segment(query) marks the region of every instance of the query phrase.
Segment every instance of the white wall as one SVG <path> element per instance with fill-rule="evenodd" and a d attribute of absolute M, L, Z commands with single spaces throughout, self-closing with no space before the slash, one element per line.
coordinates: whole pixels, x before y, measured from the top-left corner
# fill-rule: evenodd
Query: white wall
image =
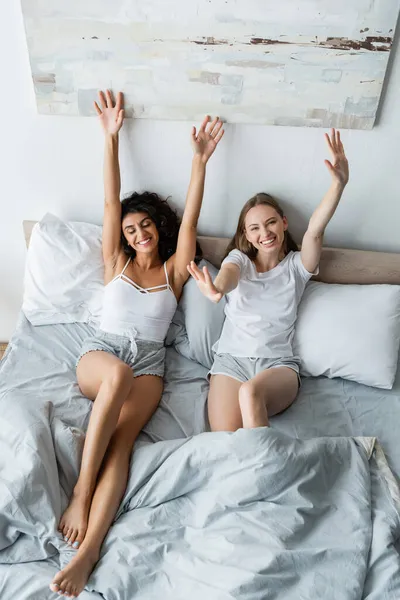
<path fill-rule="evenodd" d="M 0 174 L 1 196 L 0 241 L 0 340 L 8 340 L 13 330 L 22 299 L 23 272 L 26 254 L 22 230 L 22 219 L 40 219 L 47 210 L 65 218 L 101 223 L 102 216 L 102 136 L 95 119 L 37 116 L 21 13 L 19 3 L 14 0 L 3 0 L 0 27 L 0 69 L 2 83 L 0 97 Z M 199 226 L 200 232 L 213 235 L 232 235 L 241 205 L 256 191 L 270 191 L 283 201 L 295 237 L 304 232 L 308 218 L 329 184 L 329 177 L 323 162 L 327 156 L 322 129 L 285 128 L 231 125 L 209 167 L 204 204 Z M 335 246 L 400 252 L 400 107 L 398 91 L 400 87 L 400 53 L 395 47 L 379 121 L 373 132 L 343 131 L 343 138 L 351 166 L 351 180 L 338 210 L 327 231 L 324 243 Z M 191 155 L 189 136 L 191 123 L 171 122 L 127 121 L 121 140 L 122 151 L 123 191 L 146 188 L 171 196 L 174 206 L 182 207 L 189 176 Z"/>

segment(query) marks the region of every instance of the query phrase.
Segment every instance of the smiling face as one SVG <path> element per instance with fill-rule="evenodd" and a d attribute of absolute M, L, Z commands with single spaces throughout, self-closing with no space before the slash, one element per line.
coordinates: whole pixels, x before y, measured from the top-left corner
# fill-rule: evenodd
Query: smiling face
<path fill-rule="evenodd" d="M 139 212 L 137 213 L 128 213 L 124 218 L 122 222 L 122 231 L 129 245 L 138 253 L 151 253 L 158 248 L 159 234 L 156 225 L 146 212 Z"/>
<path fill-rule="evenodd" d="M 279 253 L 283 246 L 285 238 L 285 232 L 288 226 L 286 217 L 281 217 L 273 207 L 265 204 L 258 204 L 249 210 L 246 215 L 244 223 L 244 231 L 246 238 L 254 247 L 258 251 L 269 254 L 274 253 Z"/>

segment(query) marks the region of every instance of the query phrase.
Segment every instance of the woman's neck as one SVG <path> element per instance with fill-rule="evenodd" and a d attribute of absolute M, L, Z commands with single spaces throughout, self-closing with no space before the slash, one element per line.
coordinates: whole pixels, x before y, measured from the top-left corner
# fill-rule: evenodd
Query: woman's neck
<path fill-rule="evenodd" d="M 133 265 L 141 271 L 148 271 L 157 267 L 163 264 L 158 252 L 148 254 L 137 254 L 132 260 Z"/>
<path fill-rule="evenodd" d="M 276 267 L 285 257 L 285 253 L 283 247 L 276 253 L 272 254 L 268 254 L 258 251 L 256 258 L 254 259 L 254 263 L 256 267 L 257 272 L 262 273 L 269 271 Z"/>

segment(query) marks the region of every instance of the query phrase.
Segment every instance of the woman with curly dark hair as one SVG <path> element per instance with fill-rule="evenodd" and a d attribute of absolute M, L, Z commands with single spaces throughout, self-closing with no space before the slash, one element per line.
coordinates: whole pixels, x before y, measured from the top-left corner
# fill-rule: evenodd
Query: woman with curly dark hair
<path fill-rule="evenodd" d="M 114 104 L 109 90 L 99 93 L 99 103 L 95 107 L 105 134 L 105 152 L 104 171 L 105 201 L 102 245 L 105 270 L 105 286 L 102 317 L 99 331 L 84 342 L 77 364 L 77 378 L 82 394 L 94 401 L 83 451 L 80 474 L 68 507 L 60 520 L 59 529 L 70 546 L 79 550 L 68 566 L 55 576 L 49 588 L 61 595 L 76 597 L 83 589 L 99 557 L 101 545 L 114 518 L 126 488 L 131 453 L 136 438 L 155 410 L 162 396 L 165 352 L 164 341 L 184 285 L 189 276 L 186 265 L 196 257 L 196 229 L 202 201 L 207 163 L 223 135 L 222 123 L 217 117 L 211 122 L 207 116 L 198 131 L 193 127 L 191 136 L 194 153 L 191 178 L 181 224 L 167 202 L 154 193 L 135 193 L 120 202 L 120 173 L 118 155 L 118 133 L 124 121 L 123 96 L 120 92 Z"/>

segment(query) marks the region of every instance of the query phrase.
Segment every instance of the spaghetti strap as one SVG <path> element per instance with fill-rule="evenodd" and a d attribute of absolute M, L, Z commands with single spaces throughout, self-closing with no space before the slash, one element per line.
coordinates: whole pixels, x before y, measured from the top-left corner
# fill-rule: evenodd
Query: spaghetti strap
<path fill-rule="evenodd" d="M 168 273 L 166 265 L 166 262 L 164 262 L 164 268 L 166 279 L 166 283 L 169 288 L 171 287 L 169 283 Z"/>
<path fill-rule="evenodd" d="M 165 288 L 173 293 L 172 287 L 170 286 L 167 268 L 164 262 L 164 270 L 166 279 L 166 283 L 161 285 L 144 288 L 138 284 L 124 273 L 132 257 L 130 257 L 124 267 L 121 273 L 115 276 L 111 283 L 119 279 L 129 282 L 135 289 L 143 293 L 148 293 L 151 291 L 160 289 Z"/>
<path fill-rule="evenodd" d="M 124 267 L 121 273 L 120 274 L 121 277 L 124 273 L 131 259 L 131 257 L 129 257 L 127 262 Z"/>

